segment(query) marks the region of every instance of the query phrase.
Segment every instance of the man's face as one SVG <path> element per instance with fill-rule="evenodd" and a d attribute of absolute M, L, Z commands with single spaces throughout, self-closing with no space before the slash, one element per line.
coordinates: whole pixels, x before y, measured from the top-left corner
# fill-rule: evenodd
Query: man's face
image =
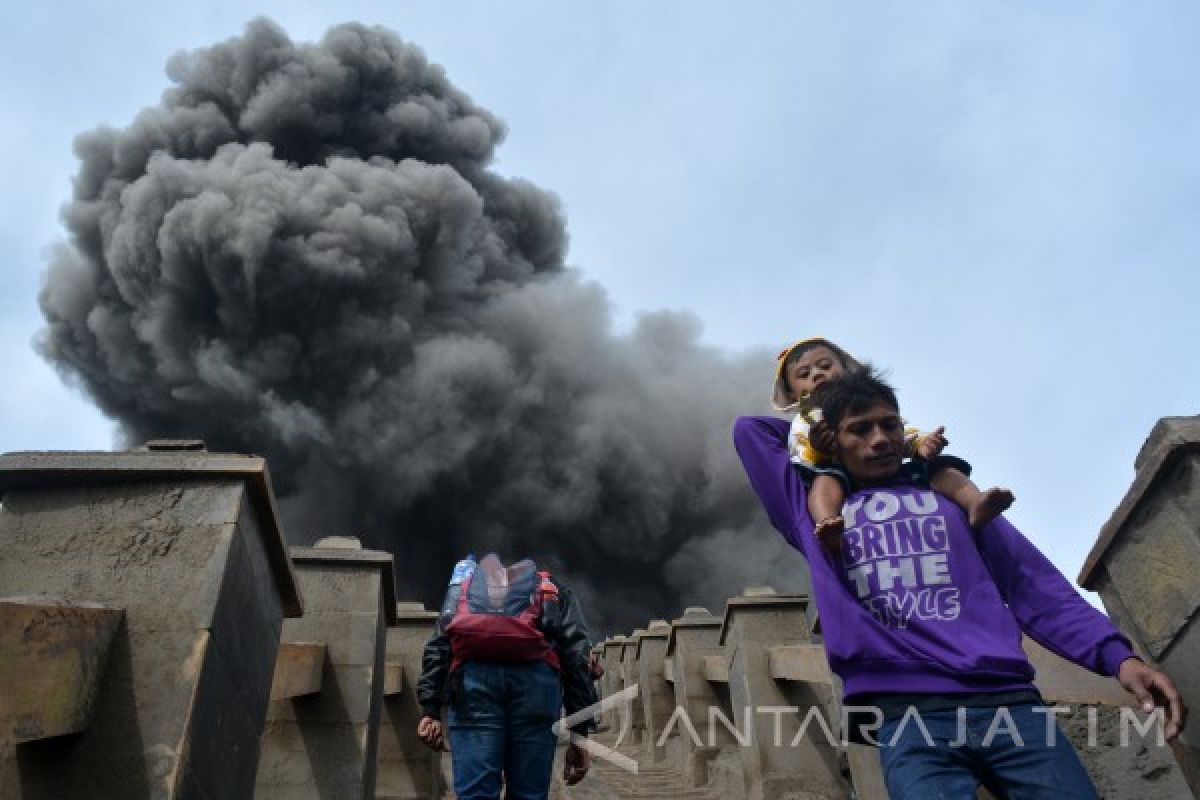
<path fill-rule="evenodd" d="M 891 479 L 899 469 L 904 451 L 904 423 L 897 410 L 880 399 L 863 412 L 846 415 L 837 426 L 835 434 L 837 458 L 855 482 L 864 485 L 878 485 Z"/>

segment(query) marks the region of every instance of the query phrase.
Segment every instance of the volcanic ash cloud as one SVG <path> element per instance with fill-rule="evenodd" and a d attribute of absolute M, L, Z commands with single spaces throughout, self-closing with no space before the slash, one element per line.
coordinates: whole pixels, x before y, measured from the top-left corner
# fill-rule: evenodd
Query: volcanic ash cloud
<path fill-rule="evenodd" d="M 676 613 L 687 603 L 716 604 L 750 580 L 800 585 L 798 558 L 786 555 L 758 511 L 728 442 L 732 418 L 761 407 L 770 379 L 767 359 L 731 358 L 699 344 L 699 325 L 689 314 L 646 313 L 627 336 L 612 333 L 605 292 L 563 265 L 568 236 L 555 195 L 487 168 L 505 126 L 448 81 L 442 69 L 388 31 L 350 23 L 330 30 L 319 44 L 294 44 L 275 24 L 259 19 L 239 37 L 170 60 L 172 87 L 125 130 L 98 129 L 77 138 L 80 168 L 64 219 L 71 238 L 53 254 L 40 300 L 47 323 L 37 342 L 43 354 L 117 421 L 126 444 L 162 436 L 200 436 L 211 449 L 260 453 L 270 458 L 291 538 L 304 542 L 327 533 L 354 533 L 395 553 L 403 593 L 437 603 L 451 564 L 466 551 L 536 556 L 585 593 L 591 614 L 607 629 Z"/>

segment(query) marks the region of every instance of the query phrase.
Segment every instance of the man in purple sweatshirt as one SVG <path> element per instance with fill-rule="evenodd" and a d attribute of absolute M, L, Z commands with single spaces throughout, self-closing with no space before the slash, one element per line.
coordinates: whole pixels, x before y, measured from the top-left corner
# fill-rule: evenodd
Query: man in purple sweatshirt
<path fill-rule="evenodd" d="M 824 387 L 821 402 L 836 457 L 850 478 L 840 549 L 822 548 L 807 508 L 805 484 L 788 457 L 786 419 L 744 416 L 735 422 L 734 442 L 751 482 L 775 528 L 808 560 L 830 667 L 844 682 L 845 705 L 878 707 L 883 722 L 875 732 L 890 796 L 895 800 L 910 798 L 974 798 L 978 783 L 1007 798 L 1093 798 L 1097 795 L 1077 756 L 1033 686 L 1034 671 L 1021 647 L 1022 631 L 1057 654 L 1096 673 L 1117 678 L 1147 712 L 1156 704 L 1166 707 L 1166 736 L 1173 739 L 1184 726 L 1186 711 L 1170 678 L 1144 664 L 1107 618 L 1081 598 L 1064 576 L 1002 516 L 974 532 L 959 507 L 929 489 L 925 469 L 904 460 L 904 427 L 894 390 L 869 369 L 853 371 Z"/>

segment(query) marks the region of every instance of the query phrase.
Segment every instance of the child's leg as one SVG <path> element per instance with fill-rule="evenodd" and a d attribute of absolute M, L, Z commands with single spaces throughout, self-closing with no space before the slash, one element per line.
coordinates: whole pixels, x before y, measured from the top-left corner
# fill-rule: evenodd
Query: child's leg
<path fill-rule="evenodd" d="M 1012 505 L 1015 497 L 1010 490 L 1003 488 L 991 488 L 983 492 L 964 474 L 957 469 L 946 467 L 936 471 L 930 478 L 931 487 L 936 491 L 948 497 L 967 513 L 969 523 L 974 529 L 985 525 Z"/>
<path fill-rule="evenodd" d="M 824 542 L 833 537 L 840 536 L 844 529 L 844 520 L 840 514 L 845 499 L 843 487 L 836 477 L 826 474 L 815 474 L 808 500 L 809 512 L 816 526 L 815 532 L 818 538 Z"/>

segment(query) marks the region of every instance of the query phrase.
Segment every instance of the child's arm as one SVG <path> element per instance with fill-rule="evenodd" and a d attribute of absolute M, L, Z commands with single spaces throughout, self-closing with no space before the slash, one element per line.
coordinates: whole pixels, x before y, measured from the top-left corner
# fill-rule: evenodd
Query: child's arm
<path fill-rule="evenodd" d="M 787 443 L 789 424 L 786 420 L 772 417 L 739 417 L 735 423 L 733 433 L 734 443 L 752 486 L 773 525 L 791 545 L 807 555 L 806 547 L 816 541 L 813 535 L 813 522 L 807 510 L 807 493 L 799 474 L 790 459 Z"/>

